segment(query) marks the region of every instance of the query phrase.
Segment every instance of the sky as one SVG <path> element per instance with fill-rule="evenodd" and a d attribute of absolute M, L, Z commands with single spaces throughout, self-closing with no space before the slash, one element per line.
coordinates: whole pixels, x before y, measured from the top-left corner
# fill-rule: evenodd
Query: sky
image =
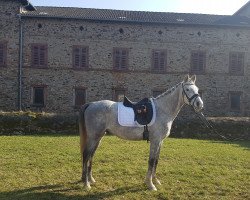
<path fill-rule="evenodd" d="M 168 12 L 187 13 L 194 13 L 211 14 L 228 15 L 232 15 L 246 3 L 249 1 L 247 0 L 29 0 L 33 6 L 45 6 L 68 7 L 96 8 L 107 9 L 129 10 L 140 11 Z"/>

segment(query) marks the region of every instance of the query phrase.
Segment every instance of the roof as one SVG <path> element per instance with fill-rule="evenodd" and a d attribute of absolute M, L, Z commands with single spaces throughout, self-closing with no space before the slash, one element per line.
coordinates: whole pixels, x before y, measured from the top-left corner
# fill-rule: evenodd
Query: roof
<path fill-rule="evenodd" d="M 246 8 L 250 6 L 250 1 L 249 1 L 238 10 L 233 14 L 236 15 L 240 14 L 243 10 L 248 9 Z"/>
<path fill-rule="evenodd" d="M 221 25 L 244 26 L 250 26 L 250 19 L 245 17 L 244 23 L 240 23 L 240 19 L 236 16 L 224 15 L 196 14 L 188 13 L 176 13 L 158 12 L 136 11 L 115 10 L 105 9 L 78 8 L 68 7 L 51 7 L 37 6 L 36 10 L 28 12 L 22 14 L 22 17 L 30 17 L 53 18 L 81 19 L 86 20 L 111 21 L 120 22 L 150 23 L 176 24 L 204 25 Z"/>

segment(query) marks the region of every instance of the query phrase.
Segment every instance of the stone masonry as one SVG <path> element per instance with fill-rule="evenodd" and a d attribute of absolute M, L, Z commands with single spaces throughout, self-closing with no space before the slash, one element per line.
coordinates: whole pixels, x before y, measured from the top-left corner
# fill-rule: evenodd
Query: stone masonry
<path fill-rule="evenodd" d="M 206 52 L 206 64 L 205 73 L 197 76 L 197 84 L 202 92 L 202 97 L 205 104 L 205 112 L 211 116 L 250 116 L 250 27 L 227 26 L 189 25 L 168 24 L 117 22 L 63 18 L 23 17 L 22 18 L 23 28 L 23 49 L 22 94 L 22 110 L 36 109 L 31 106 L 32 85 L 46 85 L 46 105 L 42 110 L 48 112 L 55 112 L 59 113 L 74 112 L 74 87 L 82 87 L 86 89 L 86 102 L 107 99 L 112 100 L 115 88 L 124 88 L 128 97 L 135 101 L 147 96 L 152 96 L 152 91 L 168 89 L 182 80 L 185 74 L 190 73 L 190 52 L 194 50 L 201 50 Z M 17 15 L 20 11 L 20 2 L 12 0 L 0 0 L 0 41 L 7 41 L 7 67 L 0 68 L 0 110 L 6 111 L 17 110 L 19 98 L 18 93 L 19 42 L 19 20 Z M 31 67 L 31 46 L 34 43 L 48 44 L 48 69 L 36 69 Z M 74 45 L 83 45 L 89 47 L 89 70 L 75 70 L 72 66 L 72 49 Z M 153 49 L 167 49 L 167 69 L 165 73 L 152 73 L 151 68 L 151 57 Z M 125 71 L 113 71 L 113 50 L 115 46 L 129 49 L 129 68 Z M 231 51 L 245 52 L 244 75 L 240 76 L 234 76 L 229 73 L 229 55 Z M 233 91 L 242 92 L 241 99 L 241 109 L 237 112 L 230 110 L 229 93 Z"/>

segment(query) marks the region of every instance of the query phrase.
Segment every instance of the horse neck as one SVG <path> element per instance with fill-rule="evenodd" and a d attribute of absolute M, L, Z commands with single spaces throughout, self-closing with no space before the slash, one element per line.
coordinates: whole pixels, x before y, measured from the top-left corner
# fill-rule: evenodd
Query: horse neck
<path fill-rule="evenodd" d="M 182 84 L 179 84 L 172 93 L 160 96 L 160 97 L 155 99 L 157 104 L 158 105 L 160 110 L 167 115 L 167 117 L 172 119 L 173 120 L 175 119 L 181 109 L 184 104 L 184 101 L 182 93 Z"/>

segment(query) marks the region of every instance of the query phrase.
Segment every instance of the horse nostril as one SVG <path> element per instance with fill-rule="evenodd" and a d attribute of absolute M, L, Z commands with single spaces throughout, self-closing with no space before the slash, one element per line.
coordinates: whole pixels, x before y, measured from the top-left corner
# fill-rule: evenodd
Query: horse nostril
<path fill-rule="evenodd" d="M 200 103 L 198 102 L 196 104 L 198 108 L 200 105 Z"/>

